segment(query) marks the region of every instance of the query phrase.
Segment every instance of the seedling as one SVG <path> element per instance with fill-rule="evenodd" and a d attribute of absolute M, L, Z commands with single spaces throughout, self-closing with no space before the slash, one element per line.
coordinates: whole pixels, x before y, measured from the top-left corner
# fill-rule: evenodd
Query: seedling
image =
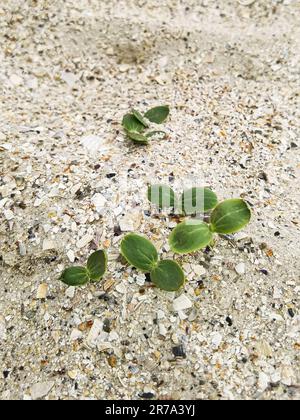
<path fill-rule="evenodd" d="M 148 187 L 148 198 L 151 203 L 155 205 L 161 210 L 169 208 L 173 208 L 182 215 L 194 215 L 200 213 L 206 213 L 215 208 L 218 203 L 218 199 L 215 193 L 208 188 L 203 188 L 195 187 L 184 191 L 179 199 L 171 188 L 165 185 L 153 185 Z"/>
<path fill-rule="evenodd" d="M 181 268 L 178 263 L 172 260 L 167 260 L 159 261 L 158 252 L 152 243 L 147 239 L 141 236 L 134 234 L 128 234 L 123 240 L 121 244 L 121 253 L 130 265 L 131 265 L 145 273 L 150 273 L 151 281 L 159 288 L 166 291 L 178 291 L 184 284 L 185 280 L 185 276 Z"/>
<path fill-rule="evenodd" d="M 81 286 L 86 284 L 90 282 L 96 282 L 100 281 L 103 277 L 107 269 L 107 255 L 105 251 L 100 250 L 93 253 L 88 259 L 86 267 L 81 267 L 79 266 L 75 267 L 71 267 L 65 270 L 61 275 L 60 280 L 64 283 L 69 286 Z"/>
<path fill-rule="evenodd" d="M 156 136 L 160 137 L 161 136 L 165 137 L 166 133 L 162 131 L 151 131 L 145 134 L 145 130 L 150 128 L 150 123 L 161 124 L 166 120 L 168 116 L 170 111 L 169 106 L 160 106 L 150 109 L 144 116 L 137 110 L 133 109 L 131 113 L 125 115 L 123 118 L 122 124 L 128 137 L 134 142 L 138 144 L 147 145 L 152 137 Z"/>
<path fill-rule="evenodd" d="M 213 241 L 213 233 L 224 234 L 230 234 L 235 233 L 242 229 L 250 222 L 251 216 L 251 211 L 247 203 L 241 199 L 231 199 L 222 202 L 216 206 L 211 214 L 209 224 L 195 219 L 189 220 L 179 224 L 173 231 L 170 236 L 169 241 L 170 246 L 173 252 L 183 254 L 194 252 L 207 246 Z"/>

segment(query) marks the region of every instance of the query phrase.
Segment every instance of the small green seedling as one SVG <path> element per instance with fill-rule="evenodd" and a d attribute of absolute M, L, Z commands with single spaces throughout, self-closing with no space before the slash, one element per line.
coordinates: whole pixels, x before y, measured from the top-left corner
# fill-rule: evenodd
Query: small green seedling
<path fill-rule="evenodd" d="M 144 116 L 137 110 L 133 109 L 131 113 L 124 115 L 122 123 L 123 127 L 127 135 L 131 140 L 137 144 L 146 145 L 148 144 L 151 138 L 155 136 L 160 137 L 165 137 L 166 133 L 162 131 L 151 131 L 145 134 L 145 130 L 150 128 L 150 123 L 162 124 L 166 120 L 169 115 L 170 111 L 169 106 L 160 106 L 149 110 Z"/>
<path fill-rule="evenodd" d="M 216 206 L 211 214 L 209 224 L 195 219 L 189 220 L 179 224 L 173 231 L 170 236 L 169 241 L 170 246 L 173 252 L 181 254 L 184 254 L 197 251 L 207 246 L 212 242 L 214 233 L 223 234 L 230 234 L 235 233 L 242 229 L 250 222 L 251 216 L 251 211 L 247 203 L 241 199 L 231 199 L 222 202 Z"/>
<path fill-rule="evenodd" d="M 195 187 L 183 192 L 179 199 L 171 188 L 165 185 L 153 185 L 148 187 L 148 198 L 151 203 L 155 205 L 161 210 L 171 208 L 183 215 L 191 215 L 207 213 L 208 212 L 215 208 L 218 203 L 218 199 L 215 193 L 208 188 Z"/>
<path fill-rule="evenodd" d="M 86 284 L 90 282 L 96 282 L 100 281 L 103 277 L 107 269 L 107 255 L 105 251 L 100 250 L 93 253 L 88 259 L 86 267 L 71 267 L 65 270 L 61 275 L 60 280 L 64 283 L 69 286 L 81 286 Z"/>
<path fill-rule="evenodd" d="M 178 291 L 184 284 L 185 280 L 185 276 L 181 268 L 178 263 L 172 260 L 167 260 L 159 261 L 158 252 L 152 243 L 147 239 L 136 234 L 128 234 L 123 240 L 121 244 L 121 253 L 130 265 L 131 265 L 145 273 L 150 273 L 150 276 L 153 283 L 159 288 L 166 291 Z"/>

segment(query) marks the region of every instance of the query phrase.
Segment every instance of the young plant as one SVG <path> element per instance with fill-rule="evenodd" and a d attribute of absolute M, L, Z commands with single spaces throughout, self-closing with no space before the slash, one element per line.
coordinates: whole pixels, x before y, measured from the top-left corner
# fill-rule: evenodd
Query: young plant
<path fill-rule="evenodd" d="M 236 233 L 247 225 L 251 219 L 251 211 L 247 203 L 241 199 L 231 199 L 222 202 L 216 206 L 211 214 L 209 224 L 195 219 L 189 220 L 179 224 L 170 235 L 169 242 L 171 248 L 174 253 L 184 254 L 196 251 L 206 247 L 212 242 L 214 233 L 223 234 L 229 234 Z"/>
<path fill-rule="evenodd" d="M 137 110 L 133 109 L 131 113 L 124 115 L 122 123 L 123 127 L 128 137 L 134 142 L 138 144 L 147 145 L 152 137 L 157 136 L 165 136 L 166 134 L 162 131 L 152 131 L 145 133 L 145 130 L 150 128 L 150 122 L 157 124 L 162 124 L 166 120 L 168 116 L 170 111 L 169 106 L 161 106 L 150 109 L 144 116 Z"/>
<path fill-rule="evenodd" d="M 81 286 L 86 284 L 90 282 L 96 282 L 100 281 L 103 277 L 107 269 L 107 256 L 106 251 L 100 250 L 93 253 L 88 259 L 86 267 L 82 267 L 78 266 L 68 268 L 61 274 L 60 280 L 64 283 L 69 286 Z"/>
<path fill-rule="evenodd" d="M 166 291 L 178 291 L 184 284 L 185 280 L 185 276 L 180 266 L 174 260 L 166 260 L 160 261 L 157 250 L 149 240 L 136 234 L 128 234 L 123 240 L 121 244 L 121 253 L 128 263 L 138 269 L 145 273 L 150 273 L 150 276 L 153 283 L 159 288 Z"/>
<path fill-rule="evenodd" d="M 171 188 L 165 185 L 152 185 L 148 187 L 148 198 L 151 203 L 155 205 L 161 210 L 169 208 L 174 208 L 176 212 L 185 215 L 194 215 L 199 213 L 203 214 L 208 212 L 215 208 L 218 203 L 218 199 L 215 193 L 208 188 L 196 187 L 184 191 L 179 199 Z"/>

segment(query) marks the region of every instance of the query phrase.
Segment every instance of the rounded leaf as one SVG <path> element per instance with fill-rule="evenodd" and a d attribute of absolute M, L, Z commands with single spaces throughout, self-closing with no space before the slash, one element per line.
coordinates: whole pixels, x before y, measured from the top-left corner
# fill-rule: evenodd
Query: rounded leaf
<path fill-rule="evenodd" d="M 60 279 L 62 282 L 69 286 L 81 286 L 87 284 L 90 280 L 89 274 L 86 268 L 84 267 L 73 267 L 66 269 L 61 276 Z"/>
<path fill-rule="evenodd" d="M 104 275 L 106 271 L 107 267 L 107 255 L 105 251 L 101 250 L 94 252 L 89 258 L 87 264 L 87 268 L 91 281 L 97 281 L 101 279 Z"/>
<path fill-rule="evenodd" d="M 156 205 L 159 209 L 170 208 L 175 208 L 176 206 L 176 201 L 177 201 L 175 193 L 169 186 L 163 185 L 152 185 L 148 187 L 148 199 L 152 204 Z"/>
<path fill-rule="evenodd" d="M 122 124 L 126 131 L 130 132 L 134 132 L 141 133 L 145 128 L 143 124 L 132 114 L 126 114 L 123 118 Z"/>
<path fill-rule="evenodd" d="M 207 224 L 201 221 L 197 220 L 189 220 L 179 224 L 172 232 L 169 239 L 169 243 L 171 248 L 173 252 L 181 254 L 191 253 L 203 248 L 210 244 L 211 240 L 212 242 L 213 235 L 209 228 Z"/>
<path fill-rule="evenodd" d="M 129 234 L 122 240 L 121 247 L 121 252 L 129 264 L 145 272 L 151 272 L 153 268 L 157 265 L 158 259 L 158 253 L 156 249 L 152 243 L 147 239 L 141 236 L 134 234 Z"/>
<path fill-rule="evenodd" d="M 176 291 L 180 289 L 184 284 L 185 280 L 185 276 L 183 271 L 181 267 L 175 261 L 171 260 L 165 260 L 159 262 L 157 266 L 153 269 L 150 275 L 153 283 L 158 287 L 163 290 L 168 291 Z"/>
<path fill-rule="evenodd" d="M 150 121 L 157 124 L 161 124 L 166 120 L 169 115 L 170 111 L 169 106 L 165 105 L 167 106 L 159 106 L 151 109 L 145 114 L 145 118 L 146 118 Z"/>
<path fill-rule="evenodd" d="M 138 144 L 147 145 L 149 142 L 147 137 L 139 133 L 135 132 L 131 132 L 127 131 L 127 133 L 128 137 L 136 143 Z"/>
<path fill-rule="evenodd" d="M 210 228 L 212 232 L 223 234 L 231 234 L 237 232 L 247 225 L 250 221 L 251 217 L 251 211 L 248 205 L 244 200 L 240 199 L 229 199 L 219 204 L 214 210 L 211 216 L 211 224 Z"/>
<path fill-rule="evenodd" d="M 187 215 L 191 215 L 199 213 L 205 213 L 215 208 L 218 203 L 218 199 L 215 193 L 211 190 L 207 188 L 201 188 L 195 187 L 185 191 L 182 195 L 181 200 L 182 212 Z"/>
<path fill-rule="evenodd" d="M 132 113 L 137 120 L 146 128 L 150 127 L 149 126 L 148 122 L 146 120 L 140 112 L 134 109 L 133 108 Z"/>

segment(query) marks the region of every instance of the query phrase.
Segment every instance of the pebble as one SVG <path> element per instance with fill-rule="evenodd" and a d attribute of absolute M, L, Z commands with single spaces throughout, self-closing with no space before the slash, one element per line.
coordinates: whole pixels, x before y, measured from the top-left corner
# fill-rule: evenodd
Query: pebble
<path fill-rule="evenodd" d="M 178 345 L 180 346 L 176 346 L 172 348 L 172 351 L 175 357 L 180 358 L 185 358 L 187 357 L 186 354 L 185 350 L 183 345 Z"/>
<path fill-rule="evenodd" d="M 258 383 L 258 387 L 260 392 L 264 392 L 268 387 L 270 382 L 270 377 L 266 374 L 264 372 L 260 372 L 259 375 Z"/>
<path fill-rule="evenodd" d="M 103 209 L 107 203 L 107 201 L 105 197 L 101 194 L 99 192 L 92 197 L 91 201 L 95 207 L 97 212 L 101 213 Z"/>
<path fill-rule="evenodd" d="M 76 288 L 73 286 L 71 286 L 67 288 L 65 292 L 65 294 L 68 298 L 73 299 L 75 295 Z"/>
<path fill-rule="evenodd" d="M 70 339 L 71 341 L 75 341 L 82 338 L 83 337 L 83 333 L 79 330 L 77 329 L 73 329 L 71 333 Z"/>
<path fill-rule="evenodd" d="M 43 249 L 43 251 L 52 250 L 57 248 L 57 246 L 55 242 L 51 240 L 47 239 L 44 239 L 42 247 Z"/>
<path fill-rule="evenodd" d="M 87 338 L 87 345 L 90 347 L 94 347 L 96 346 L 98 337 L 100 333 L 103 329 L 103 323 L 101 320 L 97 319 L 95 319 L 92 327 Z"/>
<path fill-rule="evenodd" d="M 125 294 L 127 290 L 126 286 L 125 286 L 124 282 L 122 282 L 115 286 L 116 291 L 122 294 Z"/>
<path fill-rule="evenodd" d="M 78 81 L 78 77 L 74 74 L 70 72 L 65 72 L 64 70 L 61 75 L 62 80 L 66 82 L 70 88 L 73 88 L 77 82 Z"/>
<path fill-rule="evenodd" d="M 48 285 L 45 283 L 43 283 L 39 285 L 37 292 L 36 298 L 39 299 L 45 299 L 47 295 L 48 289 Z"/>
<path fill-rule="evenodd" d="M 42 383 L 37 383 L 30 388 L 30 393 L 33 400 L 41 399 L 42 398 L 48 395 L 52 388 L 54 387 L 55 383 L 53 382 L 40 382 Z"/>
<path fill-rule="evenodd" d="M 76 245 L 78 249 L 81 249 L 88 245 L 94 238 L 94 236 L 90 234 L 87 234 L 82 237 L 82 238 L 77 241 Z"/>
<path fill-rule="evenodd" d="M 9 221 L 13 220 L 15 217 L 14 213 L 10 210 L 4 210 L 4 212 L 3 213 L 6 220 Z"/>
<path fill-rule="evenodd" d="M 1 314 L 0 317 L 0 341 L 5 341 L 6 339 L 6 324 L 5 319 Z"/>
<path fill-rule="evenodd" d="M 223 338 L 222 334 L 221 334 L 217 332 L 211 334 L 211 341 L 212 345 L 215 349 L 219 348 L 220 345 L 223 339 Z"/>
<path fill-rule="evenodd" d="M 119 224 L 120 228 L 122 232 L 131 232 L 138 231 L 139 228 L 142 220 L 141 212 L 132 211 L 120 219 Z"/>
<path fill-rule="evenodd" d="M 236 265 L 235 270 L 237 273 L 237 274 L 241 275 L 245 274 L 246 270 L 246 267 L 244 263 L 238 263 L 240 264 Z"/>
<path fill-rule="evenodd" d="M 73 263 L 75 262 L 75 255 L 73 251 L 71 250 L 70 249 L 67 253 L 67 256 L 70 262 Z"/>
<path fill-rule="evenodd" d="M 173 307 L 174 311 L 178 312 L 181 311 L 191 308 L 193 305 L 193 304 L 189 298 L 184 294 L 183 294 L 177 298 L 173 301 Z"/>

